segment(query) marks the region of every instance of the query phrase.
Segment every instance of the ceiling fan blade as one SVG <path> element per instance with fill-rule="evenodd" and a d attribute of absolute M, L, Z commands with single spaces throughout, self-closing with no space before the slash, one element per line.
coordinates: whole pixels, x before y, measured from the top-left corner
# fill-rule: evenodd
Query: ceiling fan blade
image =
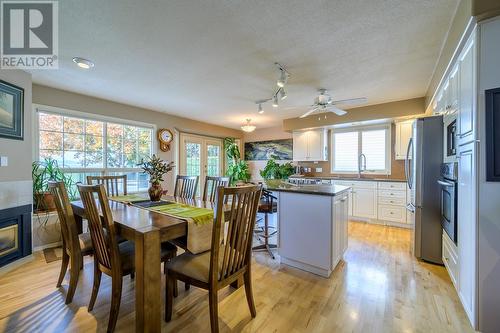
<path fill-rule="evenodd" d="M 365 97 L 361 97 L 363 98 L 357 98 L 341 100 L 336 100 L 331 102 L 332 105 L 336 105 L 338 104 L 343 105 L 347 105 L 362 104 L 367 102 L 367 98 Z"/>
<path fill-rule="evenodd" d="M 312 108 L 314 109 L 311 109 L 299 117 L 300 118 L 304 118 L 308 116 L 317 110 L 317 108 Z"/>
<path fill-rule="evenodd" d="M 311 108 L 316 106 L 314 105 L 300 105 L 298 106 L 293 106 L 281 108 L 281 110 L 291 110 L 298 109 Z"/>
<path fill-rule="evenodd" d="M 327 110 L 334 113 L 339 116 L 343 116 L 343 115 L 347 114 L 347 112 L 343 110 L 332 105 L 327 108 Z"/>

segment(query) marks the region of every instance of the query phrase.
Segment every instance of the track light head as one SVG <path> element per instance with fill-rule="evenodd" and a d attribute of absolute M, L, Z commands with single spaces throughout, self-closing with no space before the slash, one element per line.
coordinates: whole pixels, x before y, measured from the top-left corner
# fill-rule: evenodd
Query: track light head
<path fill-rule="evenodd" d="M 277 85 L 278 87 L 283 88 L 287 82 L 287 73 L 282 69 L 280 69 L 281 74 L 279 80 L 277 81 Z"/>
<path fill-rule="evenodd" d="M 258 112 L 259 114 L 263 114 L 264 112 L 263 107 L 262 109 L 262 104 L 259 103 L 258 106 Z"/>
<path fill-rule="evenodd" d="M 283 100 L 287 98 L 287 95 L 285 89 L 283 88 L 285 87 L 281 88 L 280 93 L 280 99 Z"/>
<path fill-rule="evenodd" d="M 276 94 L 273 99 L 273 103 L 272 106 L 276 108 L 277 108 L 279 104 L 278 103 L 278 99 L 277 94 Z"/>

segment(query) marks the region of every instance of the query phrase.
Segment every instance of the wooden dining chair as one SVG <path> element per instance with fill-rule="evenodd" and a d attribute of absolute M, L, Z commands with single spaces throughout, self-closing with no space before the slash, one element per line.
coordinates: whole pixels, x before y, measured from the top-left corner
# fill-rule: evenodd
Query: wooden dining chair
<path fill-rule="evenodd" d="M 69 286 L 66 297 L 65 303 L 68 304 L 72 302 L 78 281 L 80 269 L 83 267 L 83 256 L 90 255 L 93 253 L 93 249 L 90 234 L 86 233 L 79 234 L 73 212 L 64 182 L 48 181 L 48 187 L 50 192 L 53 196 L 59 219 L 62 239 L 62 257 L 61 268 L 57 284 L 57 287 L 60 287 L 68 268 L 68 264 L 70 264 L 70 277 Z"/>
<path fill-rule="evenodd" d="M 174 196 L 183 198 L 194 199 L 196 195 L 197 185 L 198 187 L 199 176 L 191 176 L 177 175 L 176 180 L 174 191 Z"/>
<path fill-rule="evenodd" d="M 217 191 L 216 212 L 212 233 L 212 242 L 210 251 L 195 255 L 187 252 L 176 257 L 167 263 L 165 319 L 167 322 L 171 320 L 174 285 L 177 279 L 201 288 L 208 290 L 209 295 L 210 319 L 212 332 L 218 332 L 218 290 L 223 288 L 243 277 L 247 301 L 252 317 L 257 316 L 252 292 L 251 275 L 251 246 L 256 214 L 261 194 L 261 186 L 246 186 L 244 187 L 219 187 Z M 221 228 L 225 222 L 229 222 L 228 233 L 225 244 L 221 244 Z M 224 209 L 226 197 L 230 197 L 230 212 Z"/>
<path fill-rule="evenodd" d="M 134 243 L 129 241 L 118 243 L 116 233 L 114 222 L 108 199 L 103 184 L 95 185 L 83 185 L 77 184 L 89 224 L 90 233 L 95 252 L 94 261 L 94 280 L 92 292 L 89 303 L 88 310 L 92 311 L 98 294 L 102 272 L 111 277 L 112 281 L 112 292 L 111 307 L 107 330 L 108 332 L 112 332 L 115 328 L 120 306 L 122 289 L 122 277 L 134 273 L 135 269 L 135 254 Z M 176 246 L 164 242 L 161 246 L 161 261 L 167 261 L 176 256 Z M 99 203 L 96 203 L 96 195 Z"/>
<path fill-rule="evenodd" d="M 230 177 L 216 176 L 206 176 L 205 181 L 203 195 L 203 201 L 215 202 L 215 201 L 217 197 L 217 191 L 218 187 L 228 187 L 230 182 Z"/>
<path fill-rule="evenodd" d="M 127 195 L 127 175 L 118 175 L 116 176 L 87 176 L 87 184 L 90 185 L 100 184 L 104 184 L 106 189 L 107 195 L 110 196 Z M 122 184 L 122 191 L 120 194 L 119 187 L 120 184 Z"/>

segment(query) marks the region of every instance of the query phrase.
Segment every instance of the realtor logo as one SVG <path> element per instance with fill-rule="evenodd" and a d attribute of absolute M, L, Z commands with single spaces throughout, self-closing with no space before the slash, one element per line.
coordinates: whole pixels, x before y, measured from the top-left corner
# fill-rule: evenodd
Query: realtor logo
<path fill-rule="evenodd" d="M 1 33 L 0 68 L 5 69 L 58 69 L 58 1 L 0 1 L 1 5 Z"/>

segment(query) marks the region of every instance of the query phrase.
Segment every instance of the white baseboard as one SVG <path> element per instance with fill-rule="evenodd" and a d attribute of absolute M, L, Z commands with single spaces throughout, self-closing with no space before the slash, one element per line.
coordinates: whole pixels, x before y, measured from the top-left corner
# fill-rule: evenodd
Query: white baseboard
<path fill-rule="evenodd" d="M 0 276 L 1 276 L 19 267 L 24 264 L 33 260 L 34 260 L 34 258 L 33 254 L 27 256 L 13 262 L 1 268 L 0 269 Z"/>
<path fill-rule="evenodd" d="M 322 277 L 328 278 L 331 274 L 333 270 L 325 269 L 318 267 L 314 266 L 281 256 L 280 261 L 283 264 L 290 266 L 318 275 Z"/>
<path fill-rule="evenodd" d="M 47 248 L 51 248 L 58 247 L 62 245 L 62 241 L 57 241 L 59 242 L 49 243 L 51 244 L 46 244 L 39 246 L 33 248 L 33 252 L 35 252 L 42 251 Z"/>

